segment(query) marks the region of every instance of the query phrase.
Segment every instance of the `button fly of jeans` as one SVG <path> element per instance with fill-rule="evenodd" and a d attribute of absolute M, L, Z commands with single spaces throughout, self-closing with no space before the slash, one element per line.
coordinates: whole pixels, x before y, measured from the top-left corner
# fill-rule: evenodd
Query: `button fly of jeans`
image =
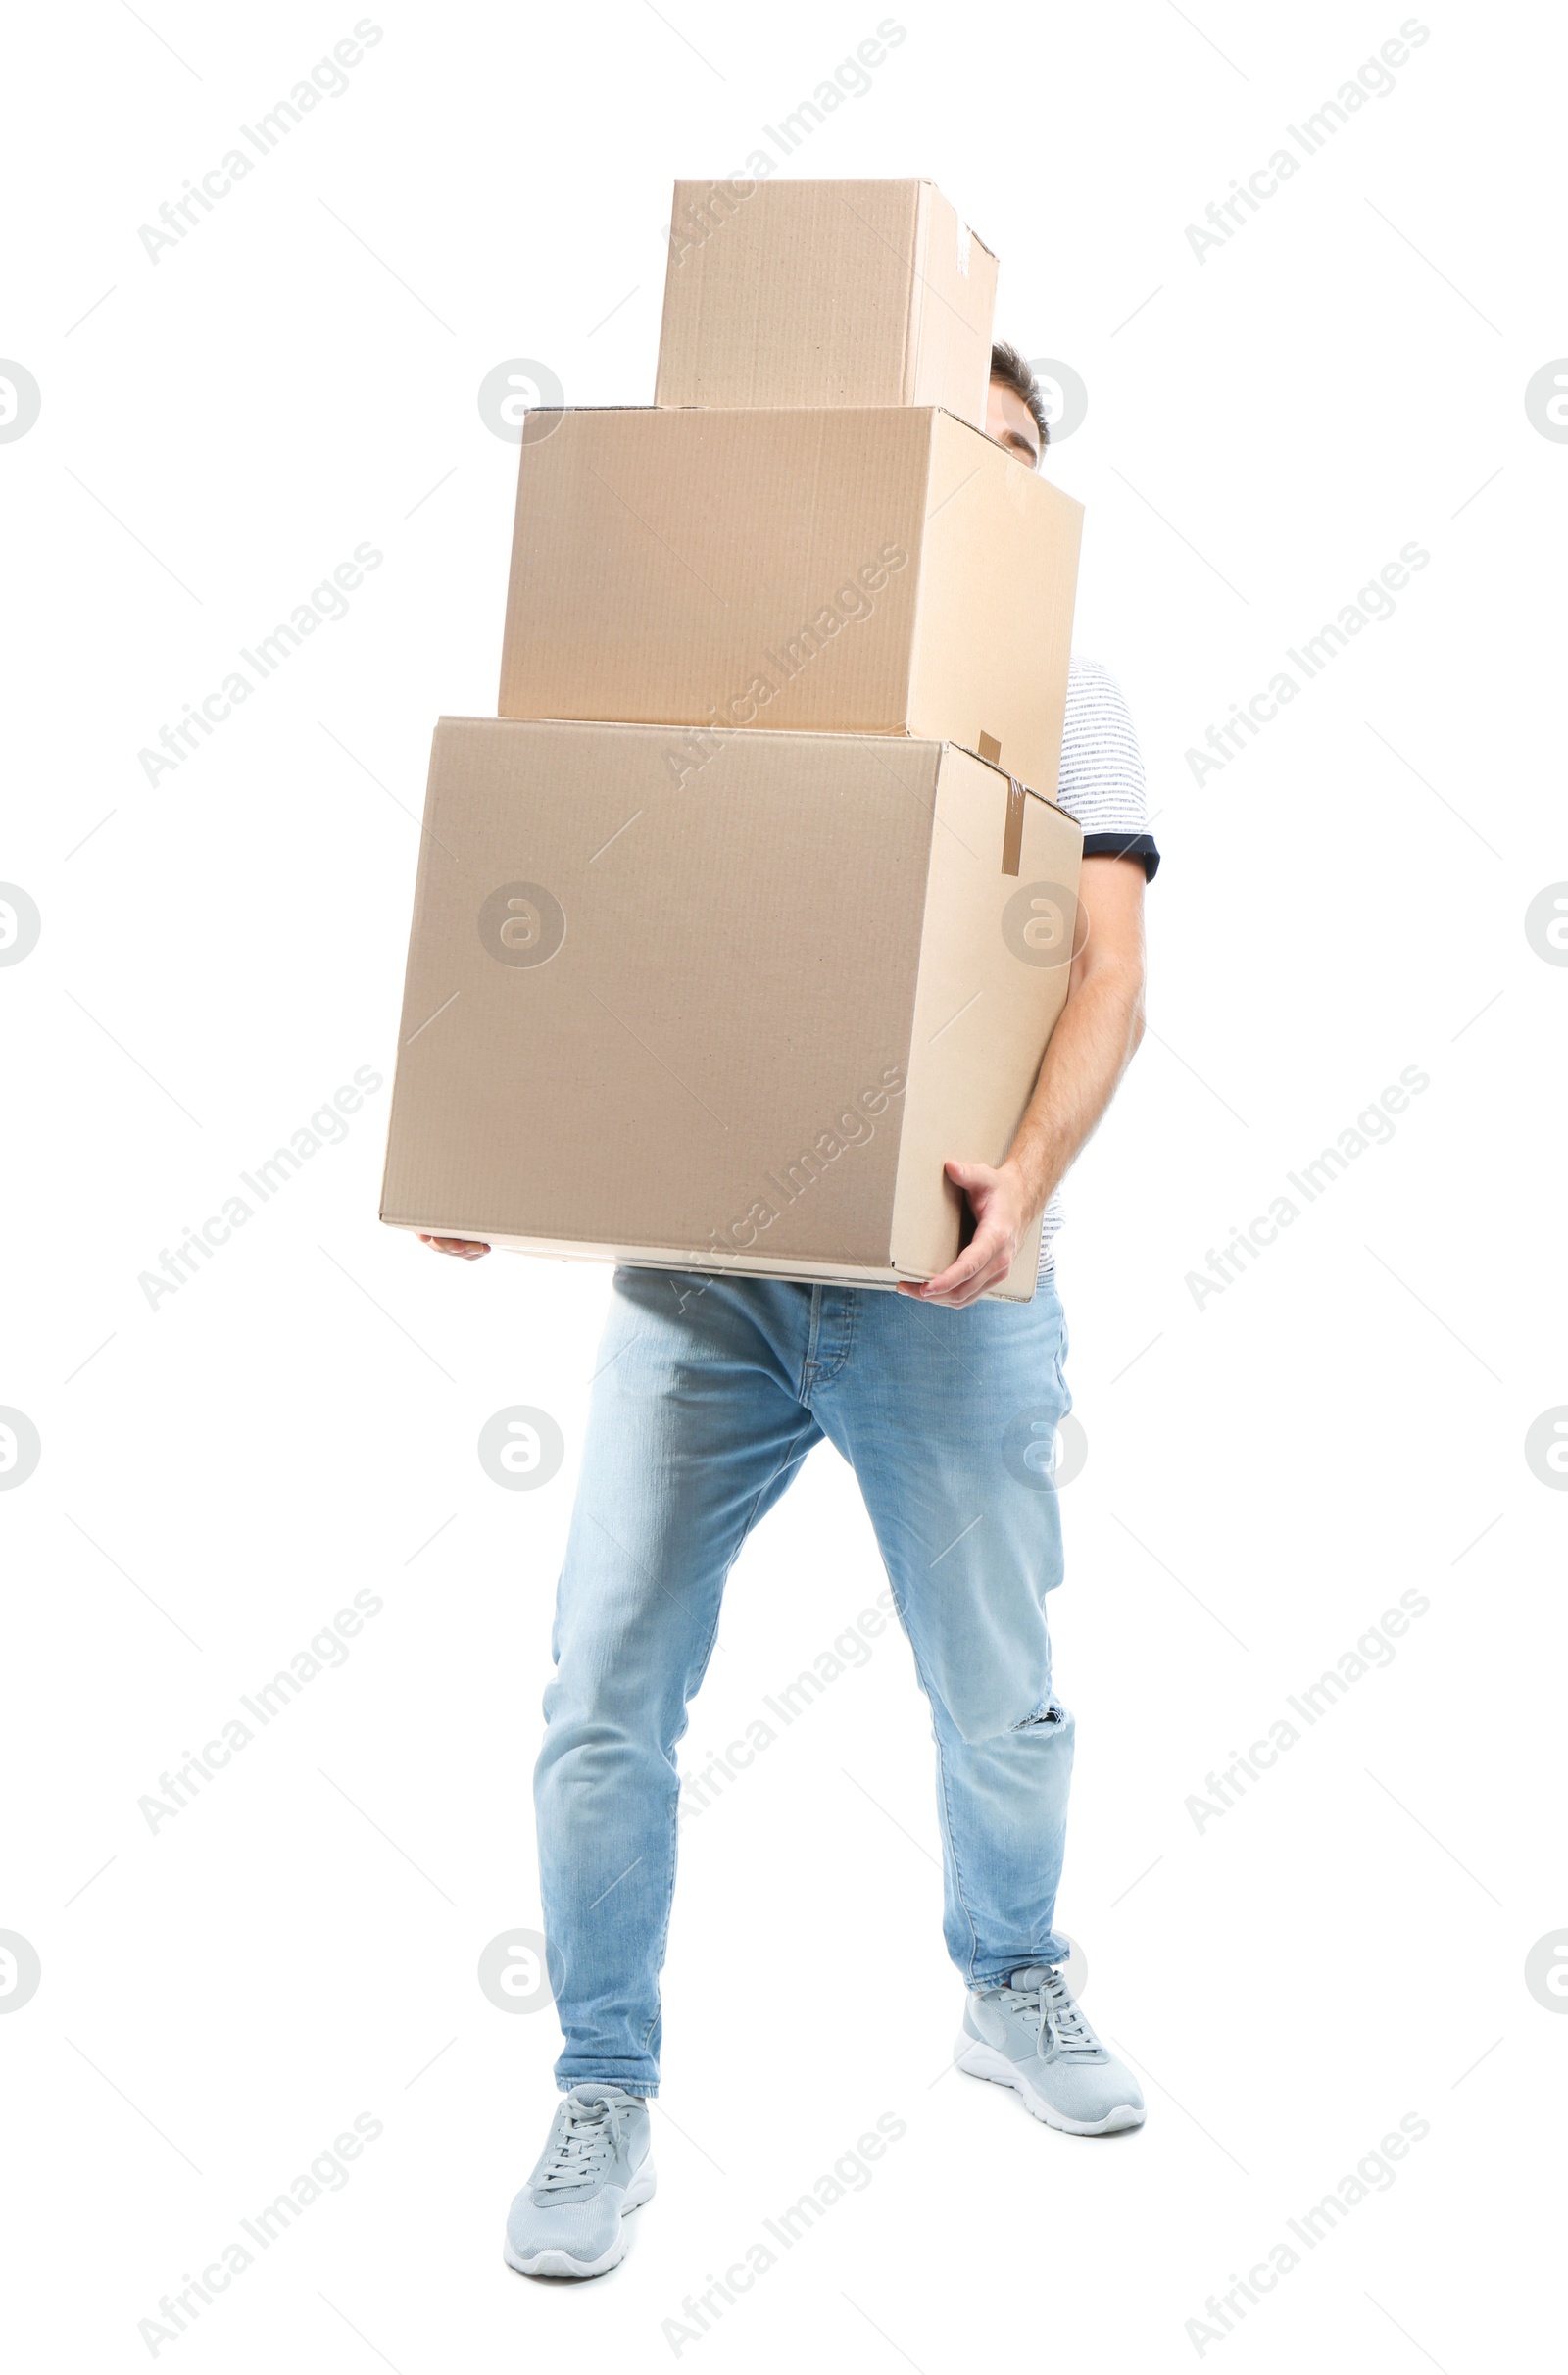
<path fill-rule="evenodd" d="M 853 1345 L 856 1313 L 856 1290 L 826 1287 L 821 1290 L 821 1299 L 810 1358 L 808 1364 L 809 1383 L 830 1381 L 841 1371 Z"/>

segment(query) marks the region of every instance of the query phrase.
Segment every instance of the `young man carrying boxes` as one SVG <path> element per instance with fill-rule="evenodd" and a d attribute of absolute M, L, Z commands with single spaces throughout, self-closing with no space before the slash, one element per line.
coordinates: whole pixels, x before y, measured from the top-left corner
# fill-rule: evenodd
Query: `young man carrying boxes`
<path fill-rule="evenodd" d="M 1138 2082 L 1097 2040 L 1061 1975 L 1069 1946 L 1055 1927 L 1074 1727 L 1054 1690 L 1044 1596 L 1062 1579 L 1061 1534 L 1050 1460 L 1070 1398 L 1062 1371 L 1066 1331 L 1052 1265 L 1059 1181 L 1104 1111 L 1143 1032 L 1143 886 L 1156 866 L 1136 741 L 1119 692 L 1097 666 L 1074 663 L 1064 679 L 1060 771 L 1044 787 L 1083 831 L 1076 926 L 1054 958 L 1058 1013 L 1028 1102 L 999 1162 L 948 1159 L 944 1195 L 967 1208 L 973 1233 L 946 1264 L 890 1292 L 852 1280 L 890 1272 L 818 1259 L 796 1275 L 740 1274 L 741 1255 L 689 1269 L 632 1262 L 617 1269 L 559 1596 L 545 1739 L 536 1773 L 541 1886 L 555 1998 L 565 2040 L 556 2074 L 564 2092 L 540 2162 L 511 2209 L 505 2256 L 524 2273 L 590 2277 L 624 2255 L 623 2214 L 653 2193 L 646 2101 L 659 2087 L 660 1986 L 674 1882 L 679 1740 L 713 1646 L 726 1576 L 746 1539 L 824 1436 L 855 1466 L 933 1719 L 945 1882 L 944 1938 L 967 1988 L 958 2066 L 1015 2089 L 1033 2115 L 1070 2134 L 1102 2134 L 1143 2121 Z M 983 433 L 1032 473 L 1048 436 L 1029 367 L 1008 347 L 989 348 L 989 296 L 967 289 L 905 350 L 905 404 L 936 401 L 920 372 L 966 373 L 982 314 Z M 927 185 L 847 184 L 857 223 L 887 193 L 913 191 L 911 304 L 944 303 L 933 241 L 951 233 Z M 725 225 L 697 255 L 747 284 L 758 264 Z M 549 916 L 518 893 L 523 951 L 555 939 Z M 672 337 L 666 297 L 666 348 L 701 381 L 702 339 Z M 486 1244 L 426 1228 L 438 1251 L 477 1259 Z M 983 249 L 959 228 L 960 279 L 982 276 Z M 1034 731 L 1025 693 L 1008 695 L 1012 742 Z M 868 271 L 885 270 L 889 217 L 865 244 Z M 838 357 L 825 404 L 856 405 Z M 1032 805 L 1014 784 L 1008 833 Z M 785 184 L 758 196 L 790 204 Z"/>

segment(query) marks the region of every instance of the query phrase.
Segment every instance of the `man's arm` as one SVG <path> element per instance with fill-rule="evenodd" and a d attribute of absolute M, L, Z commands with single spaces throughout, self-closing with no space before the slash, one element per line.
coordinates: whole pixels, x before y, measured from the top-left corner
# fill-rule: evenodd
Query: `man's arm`
<path fill-rule="evenodd" d="M 947 1270 L 923 1285 L 901 1284 L 899 1292 L 952 1308 L 961 1308 L 1005 1278 L 1023 1235 L 1099 1123 L 1143 1034 L 1145 961 L 1143 918 L 1145 869 L 1141 860 L 1097 856 L 1083 860 L 1079 896 L 1089 924 L 1084 945 L 1072 964 L 1067 1000 L 1048 1046 L 1032 1099 L 1001 1167 L 948 1161 L 945 1172 L 965 1194 L 977 1224 L 970 1243 Z"/>

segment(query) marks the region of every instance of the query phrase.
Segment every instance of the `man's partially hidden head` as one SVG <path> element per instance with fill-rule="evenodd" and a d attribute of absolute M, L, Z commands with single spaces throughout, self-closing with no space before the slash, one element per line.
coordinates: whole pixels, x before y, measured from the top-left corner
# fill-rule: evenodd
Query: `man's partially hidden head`
<path fill-rule="evenodd" d="M 1028 361 L 1011 345 L 1002 341 L 993 345 L 985 433 L 1033 470 L 1037 467 L 1050 438 L 1045 405 Z"/>

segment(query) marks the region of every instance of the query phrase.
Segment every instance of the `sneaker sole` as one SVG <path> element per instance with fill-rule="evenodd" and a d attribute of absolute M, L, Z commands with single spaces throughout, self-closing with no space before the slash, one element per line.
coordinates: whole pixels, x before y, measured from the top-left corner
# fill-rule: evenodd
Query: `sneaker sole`
<path fill-rule="evenodd" d="M 655 2193 L 656 2179 L 651 2160 L 645 2160 L 632 2180 L 621 2205 L 621 2226 L 609 2250 L 592 2261 L 579 2260 L 562 2248 L 548 2247 L 528 2256 L 515 2255 L 509 2240 L 504 2245 L 504 2260 L 509 2267 L 524 2275 L 575 2278 L 591 2278 L 608 2272 L 623 2260 L 628 2246 L 623 2222 L 627 2214 L 647 2202 Z"/>
<path fill-rule="evenodd" d="M 1145 2109 L 1129 2104 L 1115 2105 L 1098 2121 L 1076 2121 L 1054 2107 L 1031 2086 L 1021 2068 L 998 2051 L 962 2033 L 954 2053 L 956 2066 L 972 2076 L 1008 2087 L 1018 2094 L 1031 2115 L 1062 2132 L 1078 2135 L 1109 2134 L 1144 2124 Z"/>

